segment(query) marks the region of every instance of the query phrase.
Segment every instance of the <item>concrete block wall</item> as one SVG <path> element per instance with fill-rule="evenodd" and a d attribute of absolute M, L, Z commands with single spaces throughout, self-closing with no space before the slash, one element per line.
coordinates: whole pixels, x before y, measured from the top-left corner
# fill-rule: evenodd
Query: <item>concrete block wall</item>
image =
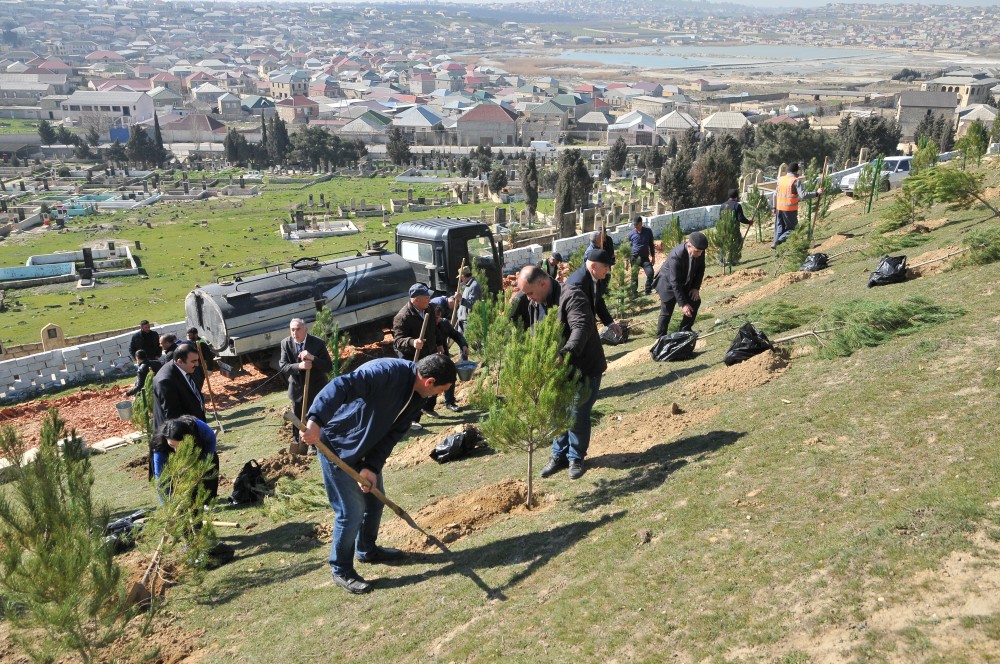
<path fill-rule="evenodd" d="M 59 389 L 80 381 L 106 376 L 124 376 L 134 373 L 134 364 L 128 354 L 129 345 L 134 329 L 122 334 L 95 341 L 0 362 L 0 401 L 12 401 L 24 399 L 52 389 Z M 154 328 L 161 334 L 172 333 L 182 337 L 186 328 L 184 320 Z"/>
<path fill-rule="evenodd" d="M 537 244 L 532 244 L 520 248 L 504 251 L 504 269 L 518 269 L 523 266 L 529 264 L 538 264 L 542 261 L 543 255 L 543 249 L 541 245 Z"/>

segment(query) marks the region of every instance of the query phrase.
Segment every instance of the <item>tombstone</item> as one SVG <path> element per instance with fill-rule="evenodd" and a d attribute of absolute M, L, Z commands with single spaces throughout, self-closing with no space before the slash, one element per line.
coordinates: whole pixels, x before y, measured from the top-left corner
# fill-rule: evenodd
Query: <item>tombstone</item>
<path fill-rule="evenodd" d="M 83 254 L 83 258 L 84 266 L 93 270 L 95 266 L 94 263 L 92 249 L 90 248 L 83 248 L 82 252 Z"/>
<path fill-rule="evenodd" d="M 135 240 L 134 245 L 135 250 L 137 250 L 137 251 L 141 250 L 141 241 L 139 240 Z"/>
<path fill-rule="evenodd" d="M 505 226 L 507 225 L 507 212 L 506 208 L 502 207 L 495 207 L 494 210 L 494 223 Z"/>
<path fill-rule="evenodd" d="M 412 205 L 414 198 L 414 193 L 412 187 L 407 189 L 407 202 Z"/>
<path fill-rule="evenodd" d="M 189 183 L 186 179 L 182 182 L 183 190 L 184 194 L 186 195 L 190 194 Z"/>
<path fill-rule="evenodd" d="M 356 198 L 352 197 L 350 203 L 350 209 L 352 210 L 356 209 L 355 204 L 355 199 Z"/>
<path fill-rule="evenodd" d="M 597 210 L 594 208 L 589 208 L 585 210 L 584 209 L 581 221 L 581 231 L 584 233 L 588 233 L 595 230 L 595 222 L 597 215 Z"/>
<path fill-rule="evenodd" d="M 65 339 L 63 331 L 61 327 L 55 324 L 50 323 L 41 329 L 41 339 L 43 350 L 48 351 L 65 348 Z"/>
<path fill-rule="evenodd" d="M 8 203 L 6 198 L 2 198 L 1 200 L 0 198 L 0 213 L 7 213 L 8 211 Z"/>
<path fill-rule="evenodd" d="M 308 196 L 308 207 L 312 208 L 314 204 L 313 194 L 310 193 Z"/>
<path fill-rule="evenodd" d="M 107 242 L 107 247 L 109 251 L 110 252 L 114 253 L 115 251 L 115 244 L 112 240 Z"/>
<path fill-rule="evenodd" d="M 46 191 L 50 191 L 49 190 L 48 178 L 42 178 L 43 189 Z"/>
<path fill-rule="evenodd" d="M 129 177 L 130 173 L 129 174 L 129 169 L 127 164 L 126 163 L 123 167 L 123 170 L 125 177 Z"/>
<path fill-rule="evenodd" d="M 89 268 L 77 268 L 77 274 L 80 281 L 87 282 L 93 280 L 93 270 Z"/>
<path fill-rule="evenodd" d="M 304 219 L 304 212 L 301 210 L 295 210 L 295 224 L 297 230 L 305 230 L 306 227 Z"/>
<path fill-rule="evenodd" d="M 230 186 L 234 184 L 234 181 L 233 174 L 230 173 L 229 176 L 229 184 Z"/>
<path fill-rule="evenodd" d="M 319 199 L 320 207 L 329 209 L 325 200 L 325 196 L 323 192 L 319 194 Z"/>
<path fill-rule="evenodd" d="M 146 194 L 150 193 L 149 192 L 149 185 L 147 180 L 143 180 L 143 192 Z"/>
<path fill-rule="evenodd" d="M 25 192 L 26 190 L 25 185 L 23 179 L 19 181 L 20 189 L 21 192 Z"/>
<path fill-rule="evenodd" d="M 201 182 L 202 191 L 207 191 L 207 184 L 206 177 L 203 175 Z"/>
<path fill-rule="evenodd" d="M 239 185 L 241 189 L 245 189 L 245 182 L 244 177 L 241 173 L 239 181 Z"/>

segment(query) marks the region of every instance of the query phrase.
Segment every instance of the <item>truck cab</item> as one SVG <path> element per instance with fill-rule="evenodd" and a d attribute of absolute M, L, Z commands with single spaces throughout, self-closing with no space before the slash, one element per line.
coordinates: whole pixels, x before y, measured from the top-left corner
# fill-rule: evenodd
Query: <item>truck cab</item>
<path fill-rule="evenodd" d="M 396 229 L 396 252 L 411 265 L 417 281 L 427 284 L 433 291 L 443 293 L 454 293 L 458 286 L 458 272 L 463 263 L 483 272 L 488 283 L 482 284 L 491 292 L 499 292 L 502 287 L 501 269 L 502 263 L 499 251 L 489 227 L 472 219 L 442 218 L 432 218 L 401 223 Z"/>

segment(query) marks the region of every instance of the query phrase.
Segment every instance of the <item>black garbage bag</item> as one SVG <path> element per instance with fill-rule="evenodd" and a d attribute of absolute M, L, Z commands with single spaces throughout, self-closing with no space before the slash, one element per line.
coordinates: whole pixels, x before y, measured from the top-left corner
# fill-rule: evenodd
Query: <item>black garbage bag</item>
<path fill-rule="evenodd" d="M 907 267 L 906 265 L 907 259 L 905 255 L 900 256 L 883 256 L 876 269 L 870 276 L 868 283 L 869 288 L 879 285 L 884 285 L 904 282 L 906 278 Z"/>
<path fill-rule="evenodd" d="M 110 546 L 115 554 L 130 550 L 135 546 L 135 540 L 142 528 L 142 519 L 154 510 L 151 509 L 141 509 L 129 515 L 108 523 L 105 529 L 103 542 L 106 546 Z"/>
<path fill-rule="evenodd" d="M 827 254 L 823 253 L 815 253 L 813 254 L 809 254 L 801 267 L 799 271 L 806 272 L 816 272 L 825 269 L 829 266 L 829 258 Z"/>
<path fill-rule="evenodd" d="M 742 362 L 767 350 L 773 350 L 773 346 L 764 332 L 760 331 L 751 323 L 747 322 L 740 327 L 734 340 L 724 357 L 724 362 L 728 367 Z"/>
<path fill-rule="evenodd" d="M 260 465 L 254 458 L 245 463 L 233 483 L 233 492 L 229 502 L 233 504 L 246 504 L 259 502 L 267 492 L 267 484 Z"/>
<path fill-rule="evenodd" d="M 659 362 L 670 361 L 679 361 L 689 359 L 693 356 L 698 333 L 694 331 L 680 331 L 661 336 L 650 350 L 650 354 L 654 360 Z"/>
<path fill-rule="evenodd" d="M 483 441 L 482 435 L 477 428 L 469 426 L 465 428 L 462 432 L 454 433 L 447 436 L 440 442 L 430 454 L 431 458 L 440 463 L 456 460 L 465 457 Z"/>
<path fill-rule="evenodd" d="M 624 325 L 621 326 L 621 334 L 616 334 L 612 327 L 607 327 L 601 332 L 600 337 L 603 344 L 610 345 L 618 345 L 627 341 L 629 337 L 629 328 Z"/>

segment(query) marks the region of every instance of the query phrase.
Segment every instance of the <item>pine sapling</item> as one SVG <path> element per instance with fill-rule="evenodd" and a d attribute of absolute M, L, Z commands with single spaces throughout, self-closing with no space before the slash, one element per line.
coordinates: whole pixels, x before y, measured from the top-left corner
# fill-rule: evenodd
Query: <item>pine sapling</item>
<path fill-rule="evenodd" d="M 554 437 L 566 431 L 572 424 L 572 408 L 579 384 L 576 370 L 567 362 L 559 361 L 559 350 L 563 344 L 562 325 L 557 314 L 553 312 L 536 324 L 532 332 L 515 332 L 505 346 L 502 367 L 499 372 L 499 393 L 488 400 L 489 416 L 481 425 L 481 430 L 490 446 L 502 451 L 519 451 L 527 453 L 527 486 L 526 507 L 532 508 L 533 453 L 539 448 L 549 445 Z"/>
<path fill-rule="evenodd" d="M 118 638 L 134 613 L 127 603 L 121 568 L 114 562 L 112 547 L 104 545 L 103 534 L 110 517 L 107 507 L 95 504 L 92 489 L 94 474 L 83 442 L 71 432 L 59 448 L 66 428 L 53 409 L 43 419 L 40 444 L 33 462 L 21 460 L 27 446 L 9 426 L 0 430 L 0 454 L 13 464 L 5 471 L 14 477 L 12 490 L 0 493 L 0 589 L 4 598 L 4 617 L 11 623 L 14 638 L 35 661 L 53 661 L 61 652 L 74 651 L 85 663 L 99 659 L 100 650 Z"/>
<path fill-rule="evenodd" d="M 611 277 L 608 295 L 606 299 L 613 318 L 618 322 L 630 320 L 637 311 L 640 305 L 640 300 L 637 290 L 638 276 L 641 271 L 641 267 L 632 265 L 631 247 L 623 242 L 618 248 L 616 261 L 611 270 Z"/>

